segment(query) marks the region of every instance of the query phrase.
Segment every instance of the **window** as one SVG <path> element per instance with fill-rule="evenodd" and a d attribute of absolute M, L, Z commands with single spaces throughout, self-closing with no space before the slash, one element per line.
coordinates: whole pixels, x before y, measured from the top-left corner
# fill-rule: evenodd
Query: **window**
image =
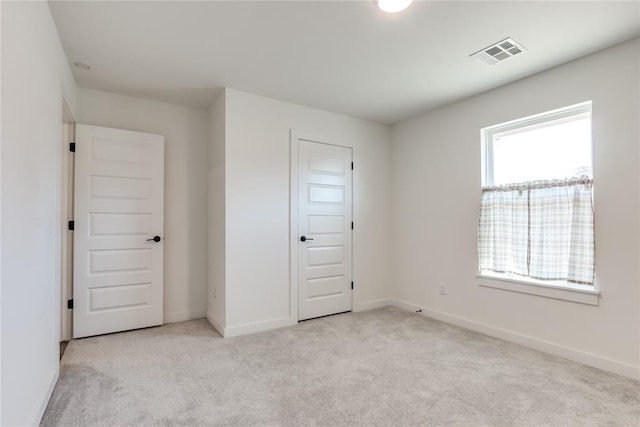
<path fill-rule="evenodd" d="M 582 290 L 594 290 L 594 224 L 592 198 L 591 117 L 591 103 L 589 102 L 482 129 L 482 197 L 478 236 L 479 275 L 526 282 L 530 284 L 559 286 Z"/>
<path fill-rule="evenodd" d="M 485 158 L 483 162 L 483 186 L 503 185 L 531 181 L 561 179 L 578 176 L 592 177 L 591 140 L 591 103 L 587 103 L 483 129 L 483 141 Z"/>

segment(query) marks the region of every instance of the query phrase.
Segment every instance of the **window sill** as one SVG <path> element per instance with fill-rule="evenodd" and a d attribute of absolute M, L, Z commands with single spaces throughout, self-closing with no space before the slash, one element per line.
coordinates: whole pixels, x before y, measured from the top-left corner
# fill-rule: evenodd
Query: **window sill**
<path fill-rule="evenodd" d="M 505 275 L 482 272 L 477 274 L 479 286 L 506 290 L 516 292 L 575 302 L 584 304 L 598 306 L 600 291 L 592 287 L 567 283 L 546 282 L 514 276 Z"/>

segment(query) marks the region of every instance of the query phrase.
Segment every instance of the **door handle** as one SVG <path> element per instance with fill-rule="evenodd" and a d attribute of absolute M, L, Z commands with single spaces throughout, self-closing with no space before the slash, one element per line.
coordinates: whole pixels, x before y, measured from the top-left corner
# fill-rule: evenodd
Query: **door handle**
<path fill-rule="evenodd" d="M 153 238 L 145 240 L 148 242 L 156 242 L 156 243 L 161 241 L 162 240 L 161 237 L 156 235 L 156 236 L 153 237 Z"/>
<path fill-rule="evenodd" d="M 303 242 L 307 241 L 308 240 L 314 240 L 313 238 L 309 238 L 303 235 L 303 236 L 300 237 L 300 241 Z"/>

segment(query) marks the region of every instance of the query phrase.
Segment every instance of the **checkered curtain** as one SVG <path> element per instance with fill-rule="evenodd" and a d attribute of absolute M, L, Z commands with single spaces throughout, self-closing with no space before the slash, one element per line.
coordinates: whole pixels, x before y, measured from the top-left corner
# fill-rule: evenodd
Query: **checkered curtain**
<path fill-rule="evenodd" d="M 478 237 L 479 259 L 479 271 L 513 274 L 548 281 L 564 281 L 576 284 L 593 285 L 595 248 L 594 237 L 594 221 L 592 199 L 592 180 L 586 177 L 563 180 L 543 181 L 483 188 Z"/>

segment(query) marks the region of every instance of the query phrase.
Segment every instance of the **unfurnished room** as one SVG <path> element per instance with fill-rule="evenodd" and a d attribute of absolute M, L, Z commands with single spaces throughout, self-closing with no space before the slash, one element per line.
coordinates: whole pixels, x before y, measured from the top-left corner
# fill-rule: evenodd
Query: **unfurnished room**
<path fill-rule="evenodd" d="M 333 1 L 1 1 L 0 11 L 0 426 L 21 426 L 640 426 L 640 1 L 337 0 Z"/>

